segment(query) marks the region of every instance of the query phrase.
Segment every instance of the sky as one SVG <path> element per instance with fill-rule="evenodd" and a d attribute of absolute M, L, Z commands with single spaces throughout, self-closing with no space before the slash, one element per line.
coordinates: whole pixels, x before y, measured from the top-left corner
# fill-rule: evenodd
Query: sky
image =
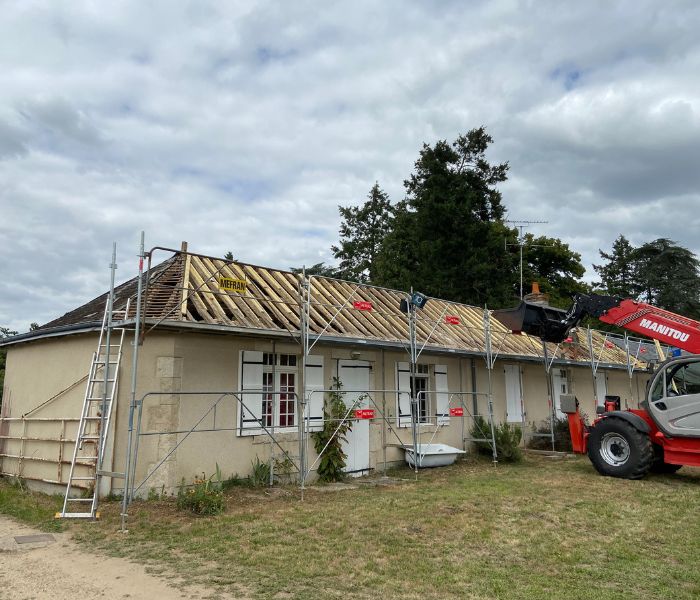
<path fill-rule="evenodd" d="M 186 239 L 191 251 L 219 256 L 230 250 L 239 261 L 281 268 L 333 261 L 330 246 L 338 240 L 338 207 L 361 204 L 376 181 L 396 203 L 404 197 L 404 184 L 423 144 L 449 140 L 483 124 L 494 139 L 488 159 L 510 164 L 509 180 L 500 187 L 509 220 L 546 221 L 526 231 L 560 238 L 582 255 L 588 281 L 596 279 L 591 266 L 621 233 L 636 245 L 665 236 L 700 254 L 700 4 L 694 1 L 566 2 L 548 0 L 288 2 L 207 1 L 23 2 L 0 0 L 0 314 L 0 326 L 26 332 L 31 322 L 45 323 L 107 291 L 112 242 L 117 242 L 118 283 L 136 275 L 139 235 L 145 230 L 146 246 L 177 247 Z"/>

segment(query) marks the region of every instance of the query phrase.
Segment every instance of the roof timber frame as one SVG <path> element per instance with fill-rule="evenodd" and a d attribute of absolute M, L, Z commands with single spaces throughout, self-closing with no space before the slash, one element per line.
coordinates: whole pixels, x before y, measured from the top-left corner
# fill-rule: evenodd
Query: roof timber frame
<path fill-rule="evenodd" d="M 146 333 L 162 327 L 195 330 L 246 333 L 253 335 L 281 335 L 301 344 L 303 329 L 315 340 L 321 338 L 331 343 L 357 343 L 388 347 L 405 348 L 408 342 L 408 318 L 398 307 L 408 292 L 317 276 L 312 277 L 191 252 L 184 245 L 180 250 L 156 245 L 146 255 L 148 261 L 143 294 L 142 331 Z M 447 352 L 473 356 L 486 354 L 485 309 L 435 298 L 429 298 L 429 302 L 416 316 L 416 340 L 423 351 Z M 590 364 L 592 358 L 604 368 L 628 369 L 627 351 L 623 348 L 608 343 L 605 333 L 592 330 L 590 342 L 586 330 L 572 332 L 572 341 L 558 346 L 549 343 L 546 353 L 550 360 L 562 364 Z M 491 320 L 490 329 L 501 359 L 541 361 L 545 352 L 539 339 L 510 333 L 497 320 Z M 87 330 L 96 325 L 95 317 L 103 309 L 104 297 L 100 297 L 27 335 L 21 340 L 59 334 L 63 331 Z M 243 295 L 219 290 L 218 276 L 246 280 L 247 288 Z M 115 307 L 126 303 L 127 297 L 135 298 L 135 279 L 115 289 Z M 301 324 L 304 308 L 303 287 L 306 281 L 310 281 L 306 324 Z M 647 367 L 646 357 L 632 356 L 632 365 L 639 370 Z M 371 310 L 357 310 L 350 299 L 371 303 Z M 165 261 L 154 266 L 152 261 L 159 251 L 170 255 Z"/>

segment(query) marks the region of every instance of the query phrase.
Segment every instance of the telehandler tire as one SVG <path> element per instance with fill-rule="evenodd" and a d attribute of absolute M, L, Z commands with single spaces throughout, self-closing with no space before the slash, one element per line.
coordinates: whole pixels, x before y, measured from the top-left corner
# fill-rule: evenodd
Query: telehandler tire
<path fill-rule="evenodd" d="M 648 435 L 637 430 L 632 424 L 625 420 L 613 417 L 602 418 L 592 429 L 588 441 L 588 455 L 593 465 L 600 474 L 614 477 L 630 479 L 640 479 L 647 475 L 651 468 L 654 461 L 654 452 L 651 441 Z"/>

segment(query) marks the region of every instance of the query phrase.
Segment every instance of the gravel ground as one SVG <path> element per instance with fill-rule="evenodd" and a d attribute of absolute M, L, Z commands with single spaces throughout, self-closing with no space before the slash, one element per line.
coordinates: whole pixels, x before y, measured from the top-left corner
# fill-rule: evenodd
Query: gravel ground
<path fill-rule="evenodd" d="M 147 573 L 143 566 L 132 563 L 123 559 L 106 557 L 86 552 L 66 534 L 56 533 L 50 534 L 56 541 L 18 544 L 14 536 L 38 535 L 43 533 L 20 524 L 4 516 L 0 516 L 0 598 L 16 600 L 69 598 L 160 599 L 203 598 L 207 597 L 222 598 L 226 596 L 201 587 L 188 587 L 182 590 L 172 587 L 163 579 Z"/>

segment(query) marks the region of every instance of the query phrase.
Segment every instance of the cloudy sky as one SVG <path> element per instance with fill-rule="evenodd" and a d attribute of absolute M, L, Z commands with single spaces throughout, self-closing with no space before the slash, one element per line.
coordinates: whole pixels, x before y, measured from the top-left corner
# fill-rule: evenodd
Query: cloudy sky
<path fill-rule="evenodd" d="M 375 180 L 397 201 L 423 142 L 449 139 L 483 123 L 495 139 L 490 158 L 511 163 L 510 179 L 502 188 L 510 219 L 548 220 L 530 231 L 564 239 L 590 266 L 621 232 L 638 244 L 664 235 L 700 253 L 700 4 L 694 1 L 583 2 L 494 0 L 485 1 L 221 2 L 21 2 L 0 0 L 0 289 L 0 325 L 26 332 L 30 321 L 46 322 L 108 289 L 111 241 L 118 242 L 119 281 L 135 275 L 139 232 L 145 229 L 147 246 L 177 246 L 186 239 L 192 251 L 221 255 L 230 249 L 240 261 L 285 268 L 331 260 L 329 246 L 337 240 L 338 206 L 361 203 Z"/>

